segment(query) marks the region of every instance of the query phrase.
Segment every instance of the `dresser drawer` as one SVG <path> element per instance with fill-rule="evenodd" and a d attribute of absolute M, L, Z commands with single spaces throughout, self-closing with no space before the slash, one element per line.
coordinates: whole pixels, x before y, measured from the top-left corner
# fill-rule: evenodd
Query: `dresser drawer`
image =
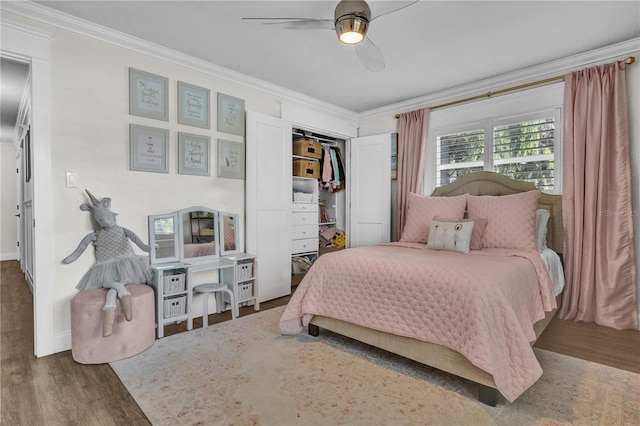
<path fill-rule="evenodd" d="M 303 253 L 308 252 L 317 251 L 319 246 L 319 238 L 310 238 L 306 239 L 294 240 L 292 242 L 292 254 Z"/>
<path fill-rule="evenodd" d="M 294 226 L 292 229 L 292 239 L 295 240 L 314 238 L 318 235 L 318 225 L 309 225 L 307 226 Z"/>
<path fill-rule="evenodd" d="M 292 212 L 296 213 L 297 212 L 318 212 L 318 204 L 316 203 L 293 203 Z"/>
<path fill-rule="evenodd" d="M 318 225 L 318 212 L 312 212 L 310 213 L 292 213 L 292 226 L 309 225 Z"/>

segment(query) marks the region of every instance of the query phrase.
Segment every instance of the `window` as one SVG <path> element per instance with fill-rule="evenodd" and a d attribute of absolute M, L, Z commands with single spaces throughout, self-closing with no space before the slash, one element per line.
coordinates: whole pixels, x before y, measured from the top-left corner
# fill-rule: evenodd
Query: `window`
<path fill-rule="evenodd" d="M 468 125 L 455 126 L 444 131 L 436 131 L 436 186 L 445 185 L 466 174 L 482 170 L 493 171 L 508 176 L 513 179 L 533 182 L 537 188 L 555 193 L 559 160 L 557 145 L 558 144 L 556 126 L 560 123 L 558 110 L 550 110 L 538 114 L 505 119 L 495 119 Z"/>

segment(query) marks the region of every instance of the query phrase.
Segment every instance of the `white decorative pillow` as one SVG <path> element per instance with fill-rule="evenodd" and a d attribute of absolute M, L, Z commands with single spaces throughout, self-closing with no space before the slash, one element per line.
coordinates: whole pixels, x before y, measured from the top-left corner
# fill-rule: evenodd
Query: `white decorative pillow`
<path fill-rule="evenodd" d="M 481 218 L 476 218 L 472 220 L 470 219 L 462 219 L 463 222 L 473 221 L 474 223 L 470 244 L 470 250 L 482 250 L 482 241 L 486 227 L 488 222 L 487 219 Z M 448 218 L 444 218 L 439 216 L 435 216 L 432 220 L 443 222 L 455 222 L 457 221 Z"/>
<path fill-rule="evenodd" d="M 483 248 L 502 248 L 531 251 L 537 250 L 536 235 L 536 210 L 541 193 L 538 189 L 526 192 L 501 196 L 479 196 L 467 195 L 467 210 L 469 219 L 484 218 L 488 220 L 483 239 Z"/>
<path fill-rule="evenodd" d="M 431 220 L 428 241 L 428 248 L 435 250 L 444 250 L 465 253 L 469 253 L 470 249 L 470 243 L 474 225 L 474 221 L 446 222 Z"/>
<path fill-rule="evenodd" d="M 462 220 L 464 216 L 466 201 L 465 195 L 446 197 L 427 197 L 418 195 L 414 193 L 409 193 L 405 225 L 399 242 L 418 243 L 425 244 L 428 240 L 430 222 L 436 216 L 446 217 L 452 220 Z"/>
<path fill-rule="evenodd" d="M 548 221 L 550 216 L 550 212 L 545 209 L 536 209 L 536 240 L 538 251 L 541 252 L 547 247 L 547 240 L 546 240 Z"/>

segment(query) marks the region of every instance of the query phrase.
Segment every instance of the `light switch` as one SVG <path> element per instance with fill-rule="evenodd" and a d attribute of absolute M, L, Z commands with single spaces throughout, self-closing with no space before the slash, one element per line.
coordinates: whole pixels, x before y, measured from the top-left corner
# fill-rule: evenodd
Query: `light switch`
<path fill-rule="evenodd" d="M 74 188 L 78 187 L 78 173 L 76 172 L 66 172 L 66 187 L 70 188 Z"/>

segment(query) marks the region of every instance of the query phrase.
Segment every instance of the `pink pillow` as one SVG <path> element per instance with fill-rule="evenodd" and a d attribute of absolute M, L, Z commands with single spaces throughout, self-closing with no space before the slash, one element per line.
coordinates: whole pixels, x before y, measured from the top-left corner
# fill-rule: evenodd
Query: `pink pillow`
<path fill-rule="evenodd" d="M 488 222 L 485 231 L 482 244 L 482 248 L 506 248 L 520 250 L 537 250 L 536 237 L 536 211 L 541 193 L 538 189 L 526 192 L 503 196 L 475 196 L 467 194 L 467 211 L 469 219 L 480 218 L 487 218 Z"/>
<path fill-rule="evenodd" d="M 474 223 L 473 230 L 471 235 L 470 246 L 469 246 L 471 250 L 478 250 L 482 249 L 482 242 L 485 230 L 488 222 L 487 219 L 481 218 L 474 219 L 464 219 L 457 222 L 466 222 L 473 221 Z M 443 222 L 456 222 L 448 218 L 444 218 L 439 216 L 435 216 L 432 220 Z"/>
<path fill-rule="evenodd" d="M 409 193 L 405 225 L 399 242 L 419 243 L 426 244 L 428 239 L 430 223 L 434 216 L 443 216 L 455 221 L 463 220 L 466 203 L 465 195 L 446 197 L 426 197 L 413 193 Z"/>

